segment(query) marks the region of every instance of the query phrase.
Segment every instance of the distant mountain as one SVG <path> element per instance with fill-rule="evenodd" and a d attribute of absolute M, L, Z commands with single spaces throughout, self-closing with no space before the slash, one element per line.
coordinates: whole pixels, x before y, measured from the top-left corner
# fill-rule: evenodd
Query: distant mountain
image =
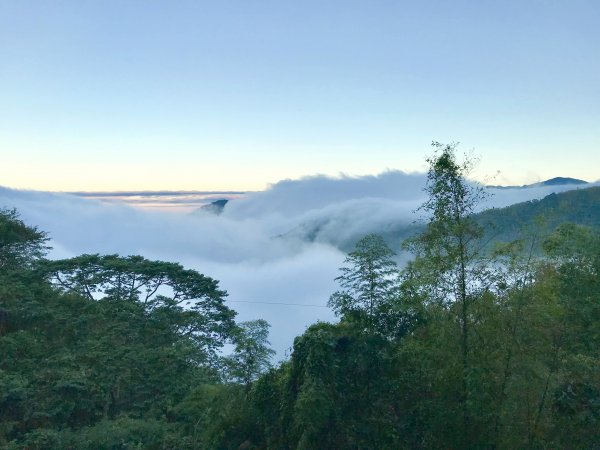
<path fill-rule="evenodd" d="M 199 208 L 200 211 L 208 212 L 213 214 L 218 215 L 222 213 L 226 204 L 228 203 L 228 199 L 220 199 L 210 203 Z"/>
<path fill-rule="evenodd" d="M 540 182 L 526 185 L 516 186 L 507 186 L 493 185 L 487 186 L 488 188 L 503 189 L 525 189 L 535 187 L 548 186 L 571 185 L 581 185 L 588 184 L 588 182 L 583 180 L 573 178 L 565 177 L 556 177 Z"/>
<path fill-rule="evenodd" d="M 573 178 L 565 177 L 556 177 L 536 184 L 539 185 L 549 186 L 554 185 L 564 185 L 573 184 L 575 185 L 588 184 L 588 182 L 583 180 Z"/>

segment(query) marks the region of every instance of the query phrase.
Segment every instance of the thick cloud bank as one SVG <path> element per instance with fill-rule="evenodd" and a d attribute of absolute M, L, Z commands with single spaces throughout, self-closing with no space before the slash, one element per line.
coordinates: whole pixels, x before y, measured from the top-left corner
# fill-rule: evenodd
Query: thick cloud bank
<path fill-rule="evenodd" d="M 0 207 L 17 208 L 25 221 L 49 233 L 54 249 L 51 256 L 58 258 L 87 253 L 141 254 L 148 258 L 175 261 L 220 280 L 221 286 L 229 292 L 230 306 L 239 312 L 239 320 L 264 318 L 272 324 L 271 341 L 281 357 L 291 345 L 294 337 L 302 332 L 306 326 L 318 320 L 334 320 L 331 310 L 322 307 L 336 287 L 334 280 L 345 256 L 337 247 L 344 247 L 368 232 L 384 232 L 410 225 L 415 219 L 414 212 L 425 198 L 423 191 L 426 175 L 389 171 L 377 176 L 333 178 L 318 176 L 282 181 L 261 192 L 250 193 L 229 202 L 223 214 L 168 212 L 137 209 L 129 206 L 70 195 L 0 188 Z M 574 186 L 546 186 L 526 189 L 495 190 L 485 206 L 504 206 L 574 188 Z"/>
<path fill-rule="evenodd" d="M 224 216 L 236 220 L 254 219 L 270 225 L 271 235 L 304 241 L 325 243 L 347 250 L 362 236 L 370 232 L 383 233 L 394 248 L 400 247 L 393 240 L 397 237 L 398 242 L 409 234 L 411 225 L 424 214 L 417 209 L 426 199 L 425 188 L 426 174 L 409 174 L 399 171 L 388 171 L 376 176 L 334 178 L 322 176 L 307 177 L 299 180 L 283 180 L 264 191 L 250 194 L 227 205 Z M 553 193 L 592 186 L 588 185 L 569 185 L 537 186 L 510 189 L 486 188 L 487 197 L 480 205 L 480 209 L 505 207 L 519 202 L 541 198 Z"/>

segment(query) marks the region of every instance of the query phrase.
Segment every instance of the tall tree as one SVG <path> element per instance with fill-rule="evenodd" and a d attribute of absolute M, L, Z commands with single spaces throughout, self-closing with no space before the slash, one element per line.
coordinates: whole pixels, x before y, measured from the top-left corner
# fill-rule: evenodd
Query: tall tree
<path fill-rule="evenodd" d="M 368 234 L 357 242 L 354 250 L 350 252 L 344 262 L 344 266 L 340 268 L 341 275 L 336 278 L 342 289 L 331 295 L 328 303 L 335 313 L 344 320 L 358 323 L 362 326 L 371 334 L 376 331 L 384 333 L 388 331 L 389 326 L 392 322 L 392 307 L 398 295 L 399 279 L 399 273 L 396 263 L 393 259 L 394 253 L 387 245 L 381 236 L 374 234 Z"/>
<path fill-rule="evenodd" d="M 456 144 L 442 144 L 434 141 L 435 154 L 427 160 L 429 165 L 426 187 L 428 198 L 421 208 L 429 215 L 427 226 L 423 233 L 407 241 L 404 246 L 415 255 L 415 260 L 408 266 L 407 277 L 427 301 L 436 303 L 456 313 L 460 328 L 461 386 L 462 435 L 463 445 L 468 447 L 470 443 L 471 415 L 469 411 L 470 356 L 471 350 L 471 304 L 489 287 L 492 273 L 483 255 L 479 241 L 483 234 L 483 229 L 471 218 L 477 206 L 485 195 L 481 187 L 468 182 L 466 178 L 473 166 L 472 161 L 468 159 L 461 163 L 456 158 Z"/>

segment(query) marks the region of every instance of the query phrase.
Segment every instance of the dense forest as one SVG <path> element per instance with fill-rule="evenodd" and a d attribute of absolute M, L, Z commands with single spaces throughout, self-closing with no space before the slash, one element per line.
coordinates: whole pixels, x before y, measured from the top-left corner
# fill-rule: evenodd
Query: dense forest
<path fill-rule="evenodd" d="M 64 260 L 46 260 L 49 240 L 44 232 L 22 221 L 15 210 L 0 210 L 0 447 L 10 449 L 600 449 L 600 234 L 596 228 L 574 223 L 554 223 L 543 233 L 528 226 L 505 243 L 491 242 L 485 221 L 475 220 L 474 212 L 485 193 L 466 181 L 470 162 L 459 162 L 453 145 L 438 145 L 428 164 L 427 200 L 421 207 L 429 218 L 422 231 L 401 244 L 412 259 L 404 268 L 397 267 L 394 254 L 382 237 L 372 234 L 360 239 L 347 257 L 337 279 L 340 287 L 327 302 L 339 318 L 338 323 L 316 323 L 295 339 L 291 357 L 274 368 L 268 342 L 268 324 L 262 320 L 237 323 L 216 280 L 174 263 L 148 260 L 141 256 L 84 255 Z"/>

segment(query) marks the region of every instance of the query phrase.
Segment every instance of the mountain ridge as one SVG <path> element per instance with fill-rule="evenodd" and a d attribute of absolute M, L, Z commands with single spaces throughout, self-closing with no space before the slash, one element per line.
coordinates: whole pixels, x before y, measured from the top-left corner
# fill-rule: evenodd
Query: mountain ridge
<path fill-rule="evenodd" d="M 566 177 L 556 177 L 543 181 L 535 183 L 527 184 L 519 186 L 513 185 L 504 186 L 500 185 L 489 185 L 485 188 L 504 189 L 525 189 L 537 187 L 548 186 L 559 186 L 572 184 L 573 185 L 580 185 L 591 184 L 584 180 L 574 178 Z"/>

